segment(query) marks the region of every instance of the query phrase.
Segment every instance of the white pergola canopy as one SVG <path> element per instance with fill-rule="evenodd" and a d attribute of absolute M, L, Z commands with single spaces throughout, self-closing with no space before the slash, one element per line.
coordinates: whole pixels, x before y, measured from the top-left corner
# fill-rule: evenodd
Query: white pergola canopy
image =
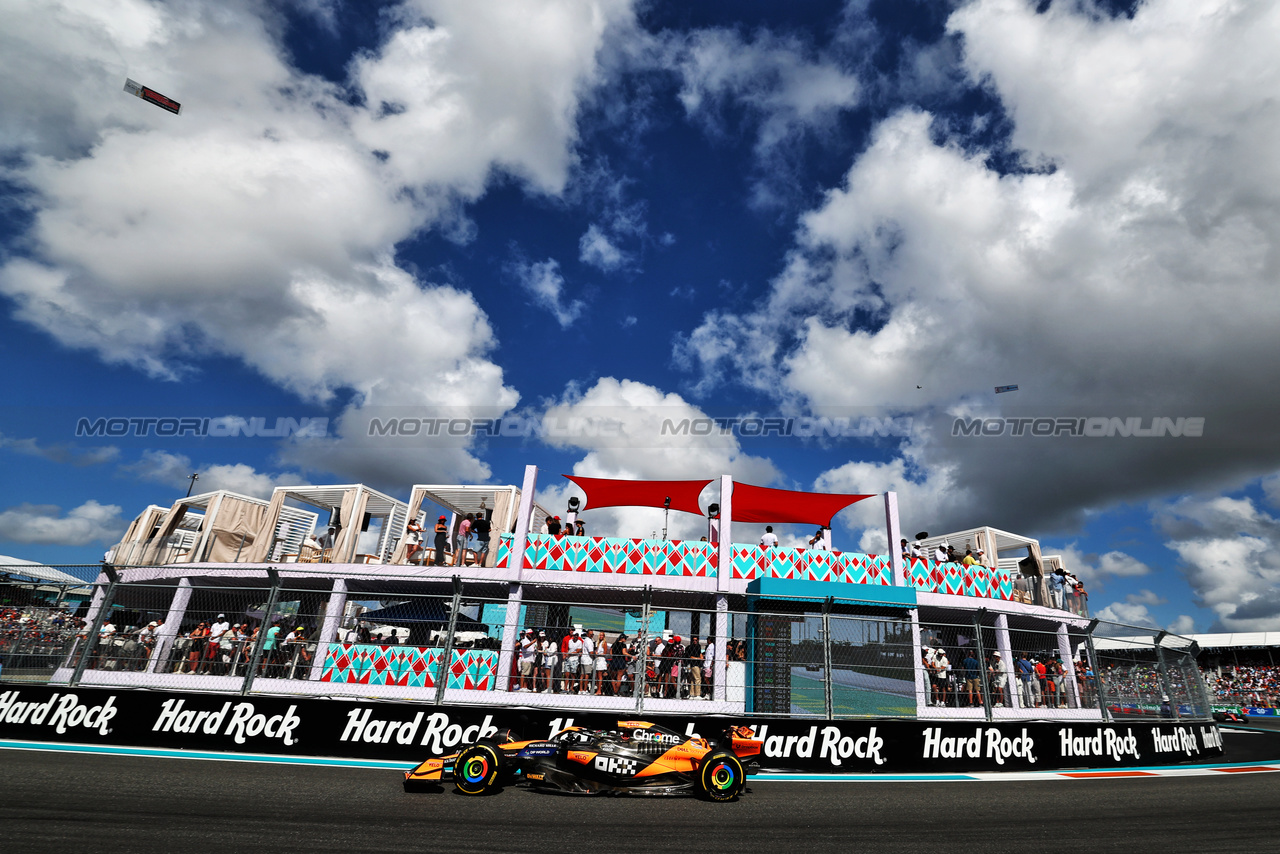
<path fill-rule="evenodd" d="M 35 562 L 4 555 L 0 555 L 0 572 L 13 576 L 58 584 L 71 584 L 82 585 L 87 584 L 85 580 L 45 565 Z"/>

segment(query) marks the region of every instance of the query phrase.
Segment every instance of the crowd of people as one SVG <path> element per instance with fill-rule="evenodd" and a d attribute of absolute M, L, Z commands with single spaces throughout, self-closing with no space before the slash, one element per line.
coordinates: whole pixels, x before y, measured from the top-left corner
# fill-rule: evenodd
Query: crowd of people
<path fill-rule="evenodd" d="M 988 702 L 993 706 L 1013 706 L 1012 692 L 1018 691 L 1018 703 L 1021 708 L 1065 708 L 1069 707 L 1068 670 L 1074 668 L 1077 683 L 1086 694 L 1093 689 L 1094 675 L 1084 662 L 1064 662 L 1060 655 L 1020 652 L 1013 656 L 1014 661 L 1006 661 L 1001 651 L 993 651 L 982 656 L 972 647 L 959 648 L 951 655 L 943 646 L 926 644 L 922 647 L 921 664 L 927 676 L 927 705 L 939 707 L 982 707 Z"/>
<path fill-rule="evenodd" d="M 1265 664 L 1245 664 L 1208 669 L 1204 673 L 1206 682 L 1215 700 L 1254 706 L 1275 708 L 1280 702 L 1280 666 Z"/>
<path fill-rule="evenodd" d="M 66 608 L 34 607 L 0 609 L 0 655 L 4 656 L 6 666 L 14 668 L 46 665 L 41 659 L 50 659 L 49 666 L 67 649 L 70 643 L 83 628 L 84 621 L 77 618 Z"/>
<path fill-rule="evenodd" d="M 619 633 L 611 639 L 605 632 L 578 627 L 568 630 L 527 628 L 520 636 L 511 684 L 513 692 L 591 694 L 602 696 L 634 696 L 643 674 L 646 696 L 657 698 L 707 700 L 711 697 L 717 653 L 715 638 L 707 635 L 685 638 L 668 630 L 651 639 Z M 726 661 L 742 660 L 745 656 L 745 642 L 730 639 L 726 645 Z"/>

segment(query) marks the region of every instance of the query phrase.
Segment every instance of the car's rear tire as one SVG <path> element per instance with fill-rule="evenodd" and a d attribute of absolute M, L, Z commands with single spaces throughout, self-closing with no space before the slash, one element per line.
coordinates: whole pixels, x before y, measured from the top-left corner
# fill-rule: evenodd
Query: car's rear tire
<path fill-rule="evenodd" d="M 499 788 L 502 757 L 498 750 L 489 743 L 481 742 L 464 748 L 459 754 L 455 762 L 453 775 L 456 790 L 462 794 L 473 795 L 482 795 Z"/>
<path fill-rule="evenodd" d="M 736 799 L 744 787 L 746 776 L 741 762 L 735 754 L 726 750 L 716 750 L 707 755 L 699 768 L 698 781 L 700 794 L 713 801 L 728 801 Z"/>

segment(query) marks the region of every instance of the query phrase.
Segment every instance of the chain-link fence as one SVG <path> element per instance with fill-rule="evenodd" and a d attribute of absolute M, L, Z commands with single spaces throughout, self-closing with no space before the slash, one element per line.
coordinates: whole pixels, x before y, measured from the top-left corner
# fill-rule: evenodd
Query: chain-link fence
<path fill-rule="evenodd" d="M 671 702 L 718 702 L 746 714 L 825 718 L 887 717 L 1000 718 L 1139 714 L 1197 718 L 1209 716 L 1209 699 L 1187 639 L 1102 623 L 1093 631 L 1032 616 L 933 608 L 918 611 L 837 599 L 771 598 L 637 587 L 533 584 L 513 585 L 500 581 L 365 576 L 340 578 L 284 568 L 140 583 L 96 583 L 61 589 L 0 583 L 0 679 L 189 690 L 401 697 L 465 703 L 530 703 L 534 694 L 613 698 L 611 708 L 672 710 Z M 494 692 L 525 696 L 496 699 Z"/>

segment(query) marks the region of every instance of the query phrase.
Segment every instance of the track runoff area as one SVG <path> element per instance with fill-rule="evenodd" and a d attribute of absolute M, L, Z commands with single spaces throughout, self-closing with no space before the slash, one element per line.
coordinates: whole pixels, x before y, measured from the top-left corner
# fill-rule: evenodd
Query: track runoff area
<path fill-rule="evenodd" d="M 1110 770 L 1069 770 L 947 773 L 835 774 L 799 773 L 760 773 L 750 776 L 750 783 L 766 783 L 992 782 L 1107 779 L 1124 778 L 1218 776 L 1225 774 L 1262 774 L 1280 771 L 1280 731 L 1275 728 L 1223 725 L 1222 729 L 1227 746 L 1227 757 L 1234 761 L 1171 766 L 1132 767 Z M 222 762 L 255 763 L 288 766 L 386 770 L 391 773 L 409 771 L 420 761 L 397 761 L 314 757 L 66 743 L 54 743 L 0 739 L 0 750 L 42 751 L 55 753 Z"/>

